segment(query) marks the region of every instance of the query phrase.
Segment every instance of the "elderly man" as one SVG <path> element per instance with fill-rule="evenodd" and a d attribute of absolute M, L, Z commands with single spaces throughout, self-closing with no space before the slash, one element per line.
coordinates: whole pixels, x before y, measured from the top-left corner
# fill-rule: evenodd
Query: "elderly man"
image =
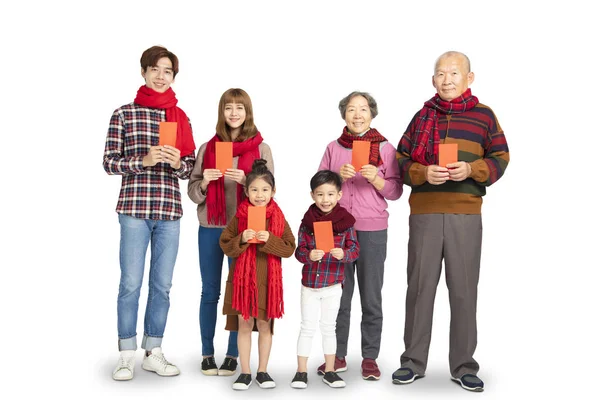
<path fill-rule="evenodd" d="M 474 79 L 467 56 L 458 52 L 451 51 L 443 54 L 436 61 L 432 82 L 437 92 L 412 119 L 397 148 L 397 157 L 404 182 L 411 187 L 410 203 L 408 258 L 408 283 L 404 339 L 406 348 L 401 357 L 401 366 L 393 375 L 393 383 L 406 384 L 425 375 L 430 342 L 435 294 L 444 260 L 446 281 L 449 292 L 451 315 L 449 360 L 452 379 L 469 391 L 482 391 L 485 383 L 477 377 L 479 366 L 473 357 L 477 342 L 476 309 L 482 237 L 481 203 L 487 188 L 502 176 L 509 162 L 509 152 L 504 134 L 492 110 L 478 101 L 469 88 Z M 453 151 L 457 161 L 439 165 L 440 152 L 452 147 L 446 144 L 456 144 L 458 150 Z"/>

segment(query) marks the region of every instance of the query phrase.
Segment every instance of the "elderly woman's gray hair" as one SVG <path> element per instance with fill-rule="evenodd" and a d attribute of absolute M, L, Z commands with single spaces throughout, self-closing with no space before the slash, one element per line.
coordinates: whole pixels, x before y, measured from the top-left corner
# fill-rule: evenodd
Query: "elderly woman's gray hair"
<path fill-rule="evenodd" d="M 346 110 L 348 105 L 352 98 L 357 97 L 355 96 L 360 96 L 364 97 L 367 101 L 369 106 L 372 118 L 375 118 L 378 114 L 377 102 L 375 100 L 369 93 L 365 92 L 354 91 L 344 98 L 339 102 L 339 108 L 342 118 L 345 119 Z"/>

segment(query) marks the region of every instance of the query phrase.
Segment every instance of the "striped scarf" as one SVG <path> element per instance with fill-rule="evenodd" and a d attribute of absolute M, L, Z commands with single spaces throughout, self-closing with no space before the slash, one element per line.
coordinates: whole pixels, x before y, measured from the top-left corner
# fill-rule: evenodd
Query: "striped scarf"
<path fill-rule="evenodd" d="M 423 165 L 435 165 L 437 162 L 437 156 L 439 152 L 439 146 L 440 138 L 438 126 L 439 113 L 446 115 L 449 114 L 459 114 L 470 110 L 476 106 L 479 102 L 477 97 L 472 96 L 470 87 L 459 97 L 448 102 L 440 98 L 438 94 L 426 102 L 420 112 L 414 137 L 416 138 L 413 143 L 411 151 L 411 159 Z"/>
<path fill-rule="evenodd" d="M 256 278 L 257 266 L 257 246 L 264 246 L 260 244 L 250 244 L 246 250 L 236 259 L 233 281 L 232 307 L 240 312 L 245 321 L 251 316 L 256 318 L 258 314 L 258 287 Z M 267 254 L 268 281 L 267 286 L 267 319 L 280 318 L 284 313 L 281 258 L 271 254 Z M 273 198 L 266 207 L 267 227 L 271 235 L 281 237 L 284 231 L 285 221 L 284 215 Z M 248 225 L 248 208 L 251 204 L 247 198 L 239 205 L 236 215 L 238 219 L 238 233 L 242 234 Z"/>
<path fill-rule="evenodd" d="M 371 142 L 371 145 L 369 157 L 369 164 L 373 165 L 377 167 L 383 164 L 379 149 L 380 143 L 388 140 L 378 132 L 375 128 L 371 128 L 362 136 L 353 135 L 348 132 L 347 126 L 345 126 L 341 135 L 336 141 L 345 148 L 352 149 L 352 145 L 353 141 L 367 141 Z"/>

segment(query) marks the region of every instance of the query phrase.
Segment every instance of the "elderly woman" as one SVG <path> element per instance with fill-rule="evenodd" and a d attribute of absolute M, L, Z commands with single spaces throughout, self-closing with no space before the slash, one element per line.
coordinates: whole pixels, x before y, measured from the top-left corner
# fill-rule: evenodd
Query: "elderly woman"
<path fill-rule="evenodd" d="M 358 260 L 345 266 L 345 280 L 341 302 L 336 322 L 337 349 L 334 370 L 338 372 L 347 370 L 346 357 L 349 332 L 351 303 L 355 284 L 355 272 L 358 280 L 362 313 L 361 331 L 362 341 L 362 358 L 361 371 L 363 379 L 378 380 L 381 374 L 376 361 L 380 348 L 382 324 L 382 291 L 386 253 L 388 219 L 387 200 L 397 200 L 402 194 L 402 182 L 396 157 L 396 149 L 377 130 L 371 127 L 371 122 L 378 114 L 377 103 L 370 94 L 362 92 L 352 92 L 340 101 L 339 109 L 346 124 L 340 137 L 328 145 L 318 170 L 328 169 L 339 173 L 343 179 L 341 205 L 349 211 L 356 219 L 355 227 L 361 251 Z M 351 165 L 353 141 L 370 141 L 369 163 L 357 170 Z M 318 368 L 319 373 L 324 374 L 325 363 Z"/>

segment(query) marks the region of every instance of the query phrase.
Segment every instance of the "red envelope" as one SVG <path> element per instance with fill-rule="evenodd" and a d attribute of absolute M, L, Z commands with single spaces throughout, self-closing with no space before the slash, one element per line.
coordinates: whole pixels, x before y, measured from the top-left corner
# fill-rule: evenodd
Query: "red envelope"
<path fill-rule="evenodd" d="M 257 232 L 266 230 L 266 207 L 248 206 L 248 229 L 251 229 Z M 255 238 L 248 241 L 248 243 L 263 243 L 263 242 Z"/>
<path fill-rule="evenodd" d="M 371 143 L 372 142 L 355 140 L 353 141 L 352 156 L 352 164 L 356 172 L 358 173 L 362 166 L 369 164 L 369 159 Z"/>
<path fill-rule="evenodd" d="M 159 127 L 159 146 L 170 145 L 168 146 L 176 147 L 177 129 L 177 122 L 160 122 Z"/>
<path fill-rule="evenodd" d="M 216 166 L 215 168 L 220 170 L 224 174 L 227 169 L 233 168 L 233 157 L 232 142 L 216 142 Z"/>
<path fill-rule="evenodd" d="M 332 221 L 321 221 L 319 222 L 314 222 L 313 225 L 316 245 L 316 249 L 324 251 L 326 253 L 330 252 L 330 250 L 334 248 L 334 240 L 332 226 Z"/>
<path fill-rule="evenodd" d="M 449 144 L 439 144 L 439 160 L 438 165 L 445 168 L 447 164 L 454 163 L 458 161 L 458 143 L 451 143 Z"/>

